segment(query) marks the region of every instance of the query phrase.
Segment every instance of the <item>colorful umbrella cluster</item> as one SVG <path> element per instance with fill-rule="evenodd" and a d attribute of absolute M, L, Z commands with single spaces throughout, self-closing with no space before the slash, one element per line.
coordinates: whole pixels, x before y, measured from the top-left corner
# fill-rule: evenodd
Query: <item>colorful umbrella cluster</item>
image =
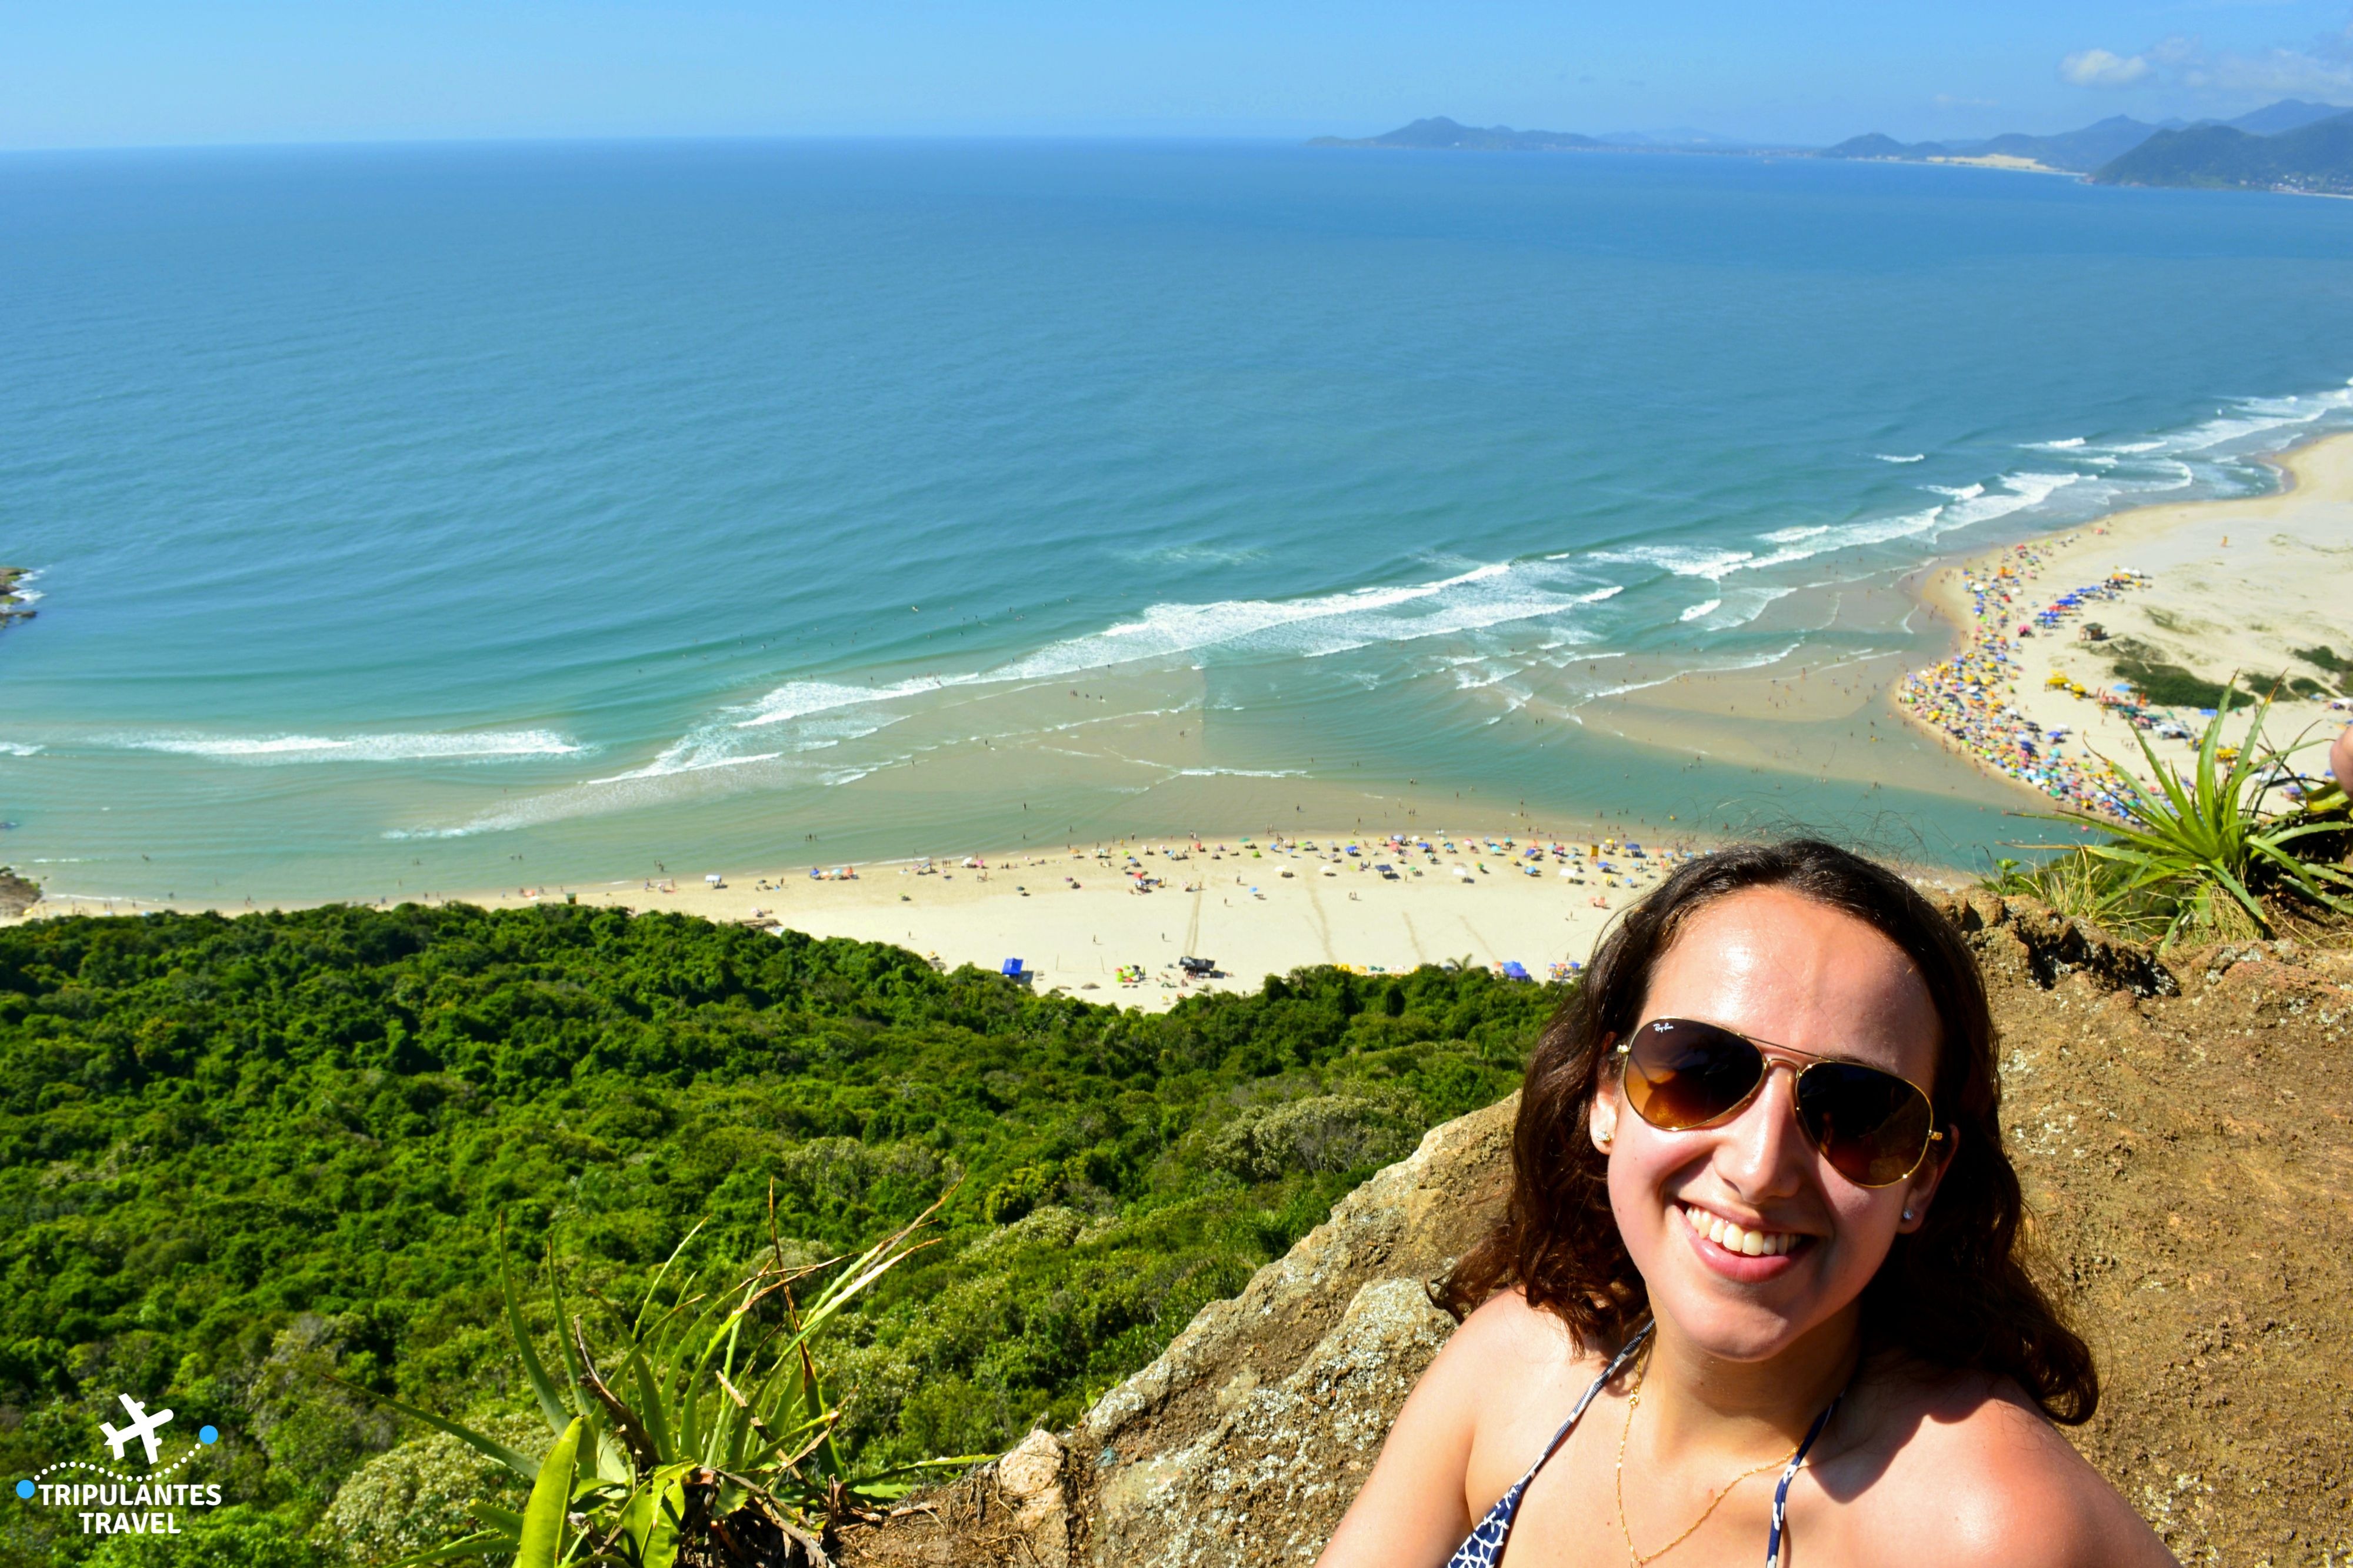
<path fill-rule="evenodd" d="M 2020 545 L 1994 570 L 1975 573 L 1966 580 L 1974 603 L 1964 647 L 1950 659 L 1905 678 L 1895 700 L 1989 768 L 2027 784 L 2062 804 L 2121 818 L 2125 797 L 2115 770 L 2096 757 L 2070 751 L 2064 727 L 2045 729 L 2021 712 L 2014 703 L 2022 655 L 2018 644 L 2037 635 L 2052 636 L 2087 606 L 2148 582 L 2142 574 L 2118 568 L 2107 577 L 2032 606 L 2026 595 L 2031 569 L 2042 563 L 2031 546 Z M 2055 675 L 2051 682 L 2141 722 L 2149 721 L 2141 704 L 2128 694 L 2095 693 Z"/>

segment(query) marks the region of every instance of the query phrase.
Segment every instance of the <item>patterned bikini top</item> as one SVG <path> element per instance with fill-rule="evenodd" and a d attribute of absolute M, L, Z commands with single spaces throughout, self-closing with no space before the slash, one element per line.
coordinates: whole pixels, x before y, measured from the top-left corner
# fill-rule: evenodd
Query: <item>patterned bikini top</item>
<path fill-rule="evenodd" d="M 1526 1489 L 1564 1442 L 1594 1398 L 1621 1370 L 1649 1336 L 1651 1324 L 1645 1322 L 1576 1403 L 1568 1415 L 1531 1467 L 1492 1507 L 1446 1563 L 1446 1568 L 1495 1568 L 1504 1552 Z M 1784 1531 L 1787 1490 L 1810 1448 L 1844 1397 L 1842 1392 L 1818 1415 L 1779 1474 L 1773 1499 L 1766 1561 L 1767 1568 L 1780 1568 Z"/>

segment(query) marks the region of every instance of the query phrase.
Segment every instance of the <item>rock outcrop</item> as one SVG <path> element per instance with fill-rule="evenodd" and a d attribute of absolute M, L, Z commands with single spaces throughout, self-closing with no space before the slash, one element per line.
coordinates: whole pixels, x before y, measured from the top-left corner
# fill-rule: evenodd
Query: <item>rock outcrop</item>
<path fill-rule="evenodd" d="M 1377 1173 L 1283 1258 L 1261 1268 L 1239 1297 L 1206 1307 L 1157 1360 L 1103 1396 L 1068 1437 L 1068 1468 L 1055 1468 L 1050 1491 L 1035 1478 L 1053 1436 L 1043 1432 L 880 1531 L 849 1536 L 843 1561 L 852 1564 L 1092 1563 L 1235 1565 L 1312 1560 L 1345 1510 L 1405 1397 L 1453 1325 L 1429 1300 L 1428 1286 L 1492 1220 L 1506 1192 L 1514 1098 L 1430 1131 L 1411 1156 Z"/>
<path fill-rule="evenodd" d="M 26 915 L 41 898 L 41 889 L 37 884 L 16 874 L 12 868 L 0 867 L 0 919 L 11 919 Z"/>

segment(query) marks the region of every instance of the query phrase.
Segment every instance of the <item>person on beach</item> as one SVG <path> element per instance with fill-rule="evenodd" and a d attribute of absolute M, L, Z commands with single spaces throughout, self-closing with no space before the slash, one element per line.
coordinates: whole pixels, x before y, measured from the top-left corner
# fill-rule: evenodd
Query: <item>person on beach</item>
<path fill-rule="evenodd" d="M 1514 1184 L 1504 1216 L 1442 1282 L 1438 1297 L 1462 1322 L 1400 1411 L 1375 1468 L 1320 1560 L 1324 1568 L 1787 1563 L 1794 1542 L 1806 1568 L 1889 1564 L 2171 1564 L 2162 1542 L 2054 1428 L 2089 1419 L 2099 1396 L 2092 1356 L 2024 1264 L 2021 1187 L 2001 1143 L 1992 1024 L 1982 980 L 1957 930 L 1895 873 L 1827 844 L 1804 840 L 1727 849 L 1690 860 L 1624 914 L 1535 1047 L 1514 1129 Z"/>

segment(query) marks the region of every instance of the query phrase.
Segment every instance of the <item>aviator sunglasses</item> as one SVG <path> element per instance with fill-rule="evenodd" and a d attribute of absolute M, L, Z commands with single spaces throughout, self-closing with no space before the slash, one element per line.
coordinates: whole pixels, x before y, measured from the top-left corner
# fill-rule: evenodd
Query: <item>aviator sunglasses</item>
<path fill-rule="evenodd" d="M 1875 1068 L 1773 1046 L 1774 1051 L 1806 1061 L 1795 1075 L 1795 1113 L 1801 1131 L 1835 1171 L 1860 1187 L 1883 1187 L 1902 1181 L 1917 1170 L 1932 1143 L 1942 1139 L 1928 1095 L 1908 1080 Z M 1758 1042 L 1722 1026 L 1689 1019 L 1665 1018 L 1644 1024 L 1617 1047 L 1627 1100 L 1647 1124 L 1677 1132 L 1713 1127 L 1733 1120 L 1752 1101 L 1768 1077 L 1771 1065 Z"/>

